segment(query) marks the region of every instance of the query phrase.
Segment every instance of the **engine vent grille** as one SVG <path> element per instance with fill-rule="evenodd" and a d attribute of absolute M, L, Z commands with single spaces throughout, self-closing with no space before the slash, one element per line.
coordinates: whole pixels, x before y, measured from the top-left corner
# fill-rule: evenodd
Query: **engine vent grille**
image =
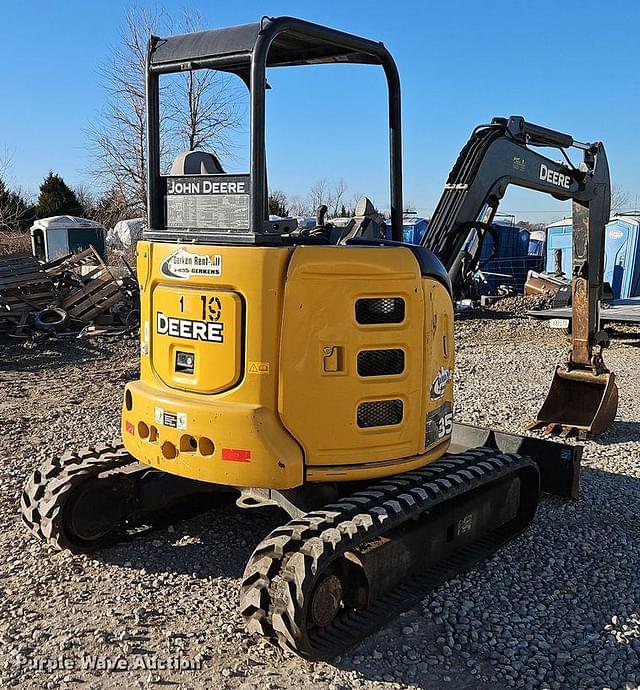
<path fill-rule="evenodd" d="M 357 422 L 359 427 L 363 428 L 395 425 L 401 423 L 403 416 L 403 402 L 397 398 L 390 400 L 384 400 L 361 403 L 358 408 L 357 415 Z"/>
<path fill-rule="evenodd" d="M 366 377 L 401 374 L 404 370 L 405 366 L 405 357 L 403 349 L 379 349 L 375 350 L 368 350 L 359 352 L 357 358 L 357 371 L 359 376 Z"/>
<path fill-rule="evenodd" d="M 356 320 L 359 324 L 382 324 L 401 323 L 405 317 L 405 304 L 404 299 L 397 297 L 391 298 L 366 298 L 358 299 L 355 306 Z"/>

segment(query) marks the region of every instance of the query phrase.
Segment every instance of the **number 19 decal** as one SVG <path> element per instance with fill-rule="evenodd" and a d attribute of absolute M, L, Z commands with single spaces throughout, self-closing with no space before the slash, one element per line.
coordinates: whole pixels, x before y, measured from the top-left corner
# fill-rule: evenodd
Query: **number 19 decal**
<path fill-rule="evenodd" d="M 208 297 L 205 295 L 201 295 L 200 299 L 202 307 L 202 321 L 219 321 L 221 317 L 221 303 L 219 298 L 215 296 Z"/>
<path fill-rule="evenodd" d="M 218 322 L 221 317 L 221 302 L 219 298 L 215 296 L 208 296 L 204 294 L 200 295 L 201 315 L 201 321 L 207 321 Z M 179 297 L 180 312 L 184 314 L 184 295 Z"/>

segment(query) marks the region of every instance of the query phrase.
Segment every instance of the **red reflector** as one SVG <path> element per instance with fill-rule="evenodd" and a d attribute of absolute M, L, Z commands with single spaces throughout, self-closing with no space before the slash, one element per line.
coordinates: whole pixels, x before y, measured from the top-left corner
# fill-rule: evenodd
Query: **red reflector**
<path fill-rule="evenodd" d="M 130 421 L 126 421 L 125 426 L 127 432 L 133 435 L 134 435 L 134 425 Z"/>
<path fill-rule="evenodd" d="M 222 448 L 222 460 L 228 461 L 241 462 L 250 462 L 251 458 L 251 450 L 240 449 Z"/>

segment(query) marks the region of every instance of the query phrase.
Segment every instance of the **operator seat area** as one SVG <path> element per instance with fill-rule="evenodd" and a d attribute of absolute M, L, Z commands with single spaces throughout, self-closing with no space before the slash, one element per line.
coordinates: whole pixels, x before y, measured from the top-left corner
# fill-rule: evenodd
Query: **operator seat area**
<path fill-rule="evenodd" d="M 173 162 L 170 174 L 172 176 L 195 175 L 203 175 L 226 174 L 218 158 L 215 154 L 208 152 L 196 150 L 188 150 L 179 154 Z"/>

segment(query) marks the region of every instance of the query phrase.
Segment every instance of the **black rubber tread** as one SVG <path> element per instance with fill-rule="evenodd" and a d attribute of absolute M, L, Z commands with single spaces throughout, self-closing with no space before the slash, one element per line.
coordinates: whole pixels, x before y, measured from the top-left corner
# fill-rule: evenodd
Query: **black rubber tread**
<path fill-rule="evenodd" d="M 448 456 L 419 470 L 392 477 L 276 529 L 257 546 L 246 567 L 240 593 L 240 606 L 249 630 L 269 637 L 282 647 L 310 660 L 330 659 L 366 637 L 401 612 L 413 605 L 446 579 L 469 568 L 524 529 L 533 518 L 539 487 L 538 469 L 530 459 L 485 448 L 478 448 L 453 456 Z M 536 481 L 534 501 L 525 522 L 516 529 L 498 529 L 379 598 L 366 610 L 341 612 L 327 629 L 307 630 L 307 610 L 310 596 L 321 574 L 326 573 L 331 562 L 349 550 L 446 501 L 510 475 L 528 470 L 533 474 L 524 481 Z"/>
<path fill-rule="evenodd" d="M 74 552 L 82 552 L 99 548 L 105 544 L 105 540 L 98 540 L 91 549 L 87 543 L 81 544 L 75 541 L 72 536 L 65 533 L 63 517 L 65 504 L 71 494 L 84 482 L 105 472 L 113 473 L 124 468 L 139 463 L 126 450 L 121 441 L 117 440 L 111 442 L 81 449 L 61 456 L 48 459 L 30 475 L 25 483 L 21 497 L 21 509 L 23 521 L 34 535 L 59 550 L 68 549 Z M 149 469 L 144 467 L 141 472 Z"/>

